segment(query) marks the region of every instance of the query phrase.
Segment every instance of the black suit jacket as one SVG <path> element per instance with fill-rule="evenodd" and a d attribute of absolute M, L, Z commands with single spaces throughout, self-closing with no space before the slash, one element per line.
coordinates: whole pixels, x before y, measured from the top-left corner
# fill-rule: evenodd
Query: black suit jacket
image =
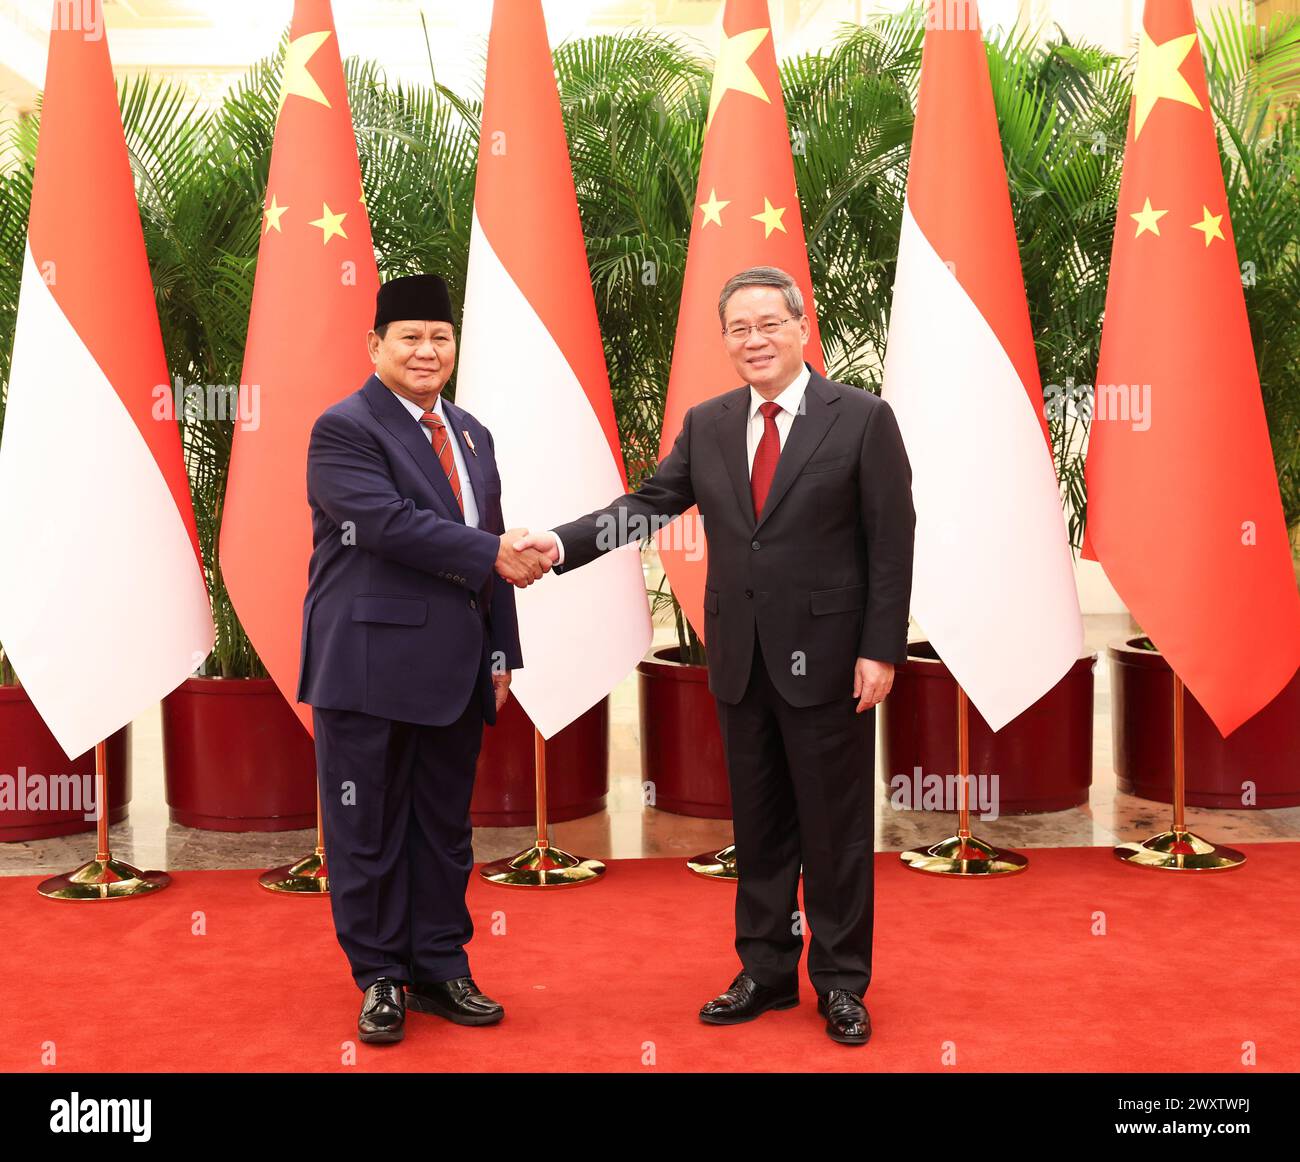
<path fill-rule="evenodd" d="M 747 687 L 756 631 L 774 686 L 791 705 L 810 706 L 850 696 L 857 656 L 902 664 L 906 654 L 915 518 L 911 494 L 911 469 L 894 413 L 880 396 L 828 380 L 814 371 L 805 391 L 803 411 L 793 419 L 762 515 L 756 519 L 752 506 L 746 438 L 751 388 L 741 387 L 690 408 L 672 449 L 641 487 L 601 509 L 555 530 L 564 544 L 565 562 L 557 571 L 575 568 L 638 535 L 650 521 L 662 524 L 698 504 L 709 547 L 704 606 L 710 689 L 723 703 L 739 703 Z"/>

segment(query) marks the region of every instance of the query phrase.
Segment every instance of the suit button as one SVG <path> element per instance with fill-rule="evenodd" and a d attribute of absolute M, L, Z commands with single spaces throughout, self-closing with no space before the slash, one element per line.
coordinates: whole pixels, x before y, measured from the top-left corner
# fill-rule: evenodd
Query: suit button
<path fill-rule="evenodd" d="M 476 609 L 477 607 L 476 599 L 472 596 L 469 600 L 469 607 L 472 609 Z"/>
<path fill-rule="evenodd" d="M 751 598 L 752 600 L 753 595 L 753 591 L 750 589 L 746 589 L 745 594 L 746 598 Z"/>
<path fill-rule="evenodd" d="M 758 550 L 760 547 L 760 543 L 757 539 L 751 542 L 751 548 L 754 550 Z"/>

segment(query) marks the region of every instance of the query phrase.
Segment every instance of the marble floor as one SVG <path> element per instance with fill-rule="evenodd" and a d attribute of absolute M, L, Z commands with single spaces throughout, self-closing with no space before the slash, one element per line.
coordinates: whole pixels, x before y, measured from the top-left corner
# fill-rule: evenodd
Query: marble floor
<path fill-rule="evenodd" d="M 213 868 L 263 868 L 288 863 L 311 851 L 315 832 L 225 833 L 195 830 L 170 822 L 163 792 L 160 714 L 156 708 L 133 723 L 134 792 L 129 819 L 111 829 L 113 854 L 140 867 L 174 870 Z M 642 806 L 636 679 L 633 673 L 614 690 L 611 700 L 610 790 L 606 812 L 552 827 L 552 843 L 573 852 L 596 858 L 686 857 L 730 842 L 730 821 L 694 819 Z M 1104 652 L 1107 643 L 1136 629 L 1126 614 L 1086 617 L 1086 649 L 1097 652 L 1093 781 L 1089 803 L 1078 808 L 1046 814 L 1011 816 L 976 822 L 976 834 L 998 845 L 1025 849 L 1054 846 L 1105 846 L 1146 837 L 1167 827 L 1169 806 L 1118 792 L 1112 767 L 1110 679 Z M 1300 807 L 1284 809 L 1231 811 L 1188 808 L 1187 822 L 1194 831 L 1223 843 L 1300 840 Z M 70 870 L 93 855 L 93 833 L 39 841 L 0 844 L 0 875 L 31 875 Z M 952 816 L 894 809 L 882 787 L 875 812 L 877 851 L 895 851 L 936 841 L 953 831 Z M 532 828 L 475 828 L 475 856 L 482 861 L 512 854 L 532 843 Z M 656 627 L 656 644 L 670 644 L 672 632 L 667 625 Z"/>

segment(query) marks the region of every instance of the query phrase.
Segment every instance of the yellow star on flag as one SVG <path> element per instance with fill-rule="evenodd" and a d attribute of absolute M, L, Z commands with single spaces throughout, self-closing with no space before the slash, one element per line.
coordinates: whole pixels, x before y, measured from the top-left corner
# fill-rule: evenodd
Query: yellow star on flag
<path fill-rule="evenodd" d="M 1157 210 L 1152 208 L 1150 198 L 1146 197 L 1143 209 L 1138 212 L 1129 215 L 1137 224 L 1137 229 L 1134 237 L 1139 237 L 1145 232 L 1151 232 L 1159 237 L 1160 233 L 1158 223 L 1159 219 L 1169 212 L 1165 210 Z"/>
<path fill-rule="evenodd" d="M 709 201 L 699 204 L 699 208 L 703 213 L 704 217 L 702 222 L 701 229 L 712 221 L 722 227 L 721 213 L 722 209 L 731 204 L 729 200 L 725 201 L 718 200 L 715 188 L 710 191 Z"/>
<path fill-rule="evenodd" d="M 360 195 L 358 199 L 359 204 L 361 204 L 363 208 L 368 209 L 365 197 L 364 188 L 364 183 L 359 178 L 359 185 Z"/>
<path fill-rule="evenodd" d="M 1158 99 L 1168 99 L 1183 103 L 1198 109 L 1202 108 L 1200 101 L 1180 71 L 1180 66 L 1196 46 L 1197 38 L 1195 33 L 1173 38 L 1161 44 L 1155 44 L 1143 28 L 1140 41 L 1137 71 L 1134 82 L 1135 122 L 1134 136 L 1136 141 Z"/>
<path fill-rule="evenodd" d="M 765 238 L 769 237 L 775 229 L 779 229 L 783 232 L 787 232 L 782 220 L 786 208 L 774 208 L 769 199 L 765 197 L 764 201 L 765 207 L 762 213 L 751 216 L 754 220 L 762 222 L 765 228 Z"/>
<path fill-rule="evenodd" d="M 769 28 L 763 27 L 743 32 L 731 37 L 724 34 L 714 71 L 706 128 L 711 122 L 715 112 L 727 92 L 733 90 L 754 96 L 770 104 L 770 100 L 749 63 L 749 59 L 768 35 Z"/>
<path fill-rule="evenodd" d="M 1202 231 L 1205 237 L 1205 246 L 1209 246 L 1214 238 L 1227 241 L 1220 227 L 1223 215 L 1212 215 L 1207 207 L 1203 206 L 1203 218 L 1201 222 L 1191 224 L 1191 228 Z"/>
<path fill-rule="evenodd" d="M 323 202 L 323 217 L 308 224 L 321 228 L 323 232 L 322 243 L 327 243 L 335 234 L 347 239 L 347 234 L 342 228 L 342 222 L 347 215 L 346 212 L 336 214 L 331 211 L 327 204 Z"/>
<path fill-rule="evenodd" d="M 275 196 L 273 194 L 270 205 L 264 209 L 264 234 L 273 229 L 282 233 L 280 218 L 289 207 L 279 205 Z"/>
<path fill-rule="evenodd" d="M 288 95 L 296 95 L 319 103 L 327 107 L 331 105 L 307 67 L 307 63 L 331 35 L 329 30 L 305 34 L 289 42 L 284 65 L 284 72 L 277 114 L 282 110 Z"/>

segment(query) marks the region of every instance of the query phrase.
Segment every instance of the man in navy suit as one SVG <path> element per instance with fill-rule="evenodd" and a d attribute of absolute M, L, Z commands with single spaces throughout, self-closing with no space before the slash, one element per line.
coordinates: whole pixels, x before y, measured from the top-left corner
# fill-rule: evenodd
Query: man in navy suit
<path fill-rule="evenodd" d="M 511 547 L 524 530 L 505 530 L 491 434 L 468 413 L 441 398 L 455 364 L 456 342 L 447 284 L 433 274 L 387 281 L 378 292 L 375 322 L 366 339 L 376 372 L 357 391 L 325 411 L 313 426 L 306 463 L 314 545 L 304 606 L 298 699 L 312 705 L 332 908 L 337 936 L 364 996 L 357 1026 L 364 1042 L 400 1041 L 407 1007 L 471 1026 L 497 1023 L 505 1011 L 474 984 L 464 947 L 474 930 L 464 899 L 473 859 L 469 807 L 484 723 L 493 724 L 508 694 L 511 671 L 522 666 L 513 588 L 533 583 L 550 565 L 538 552 Z"/>

